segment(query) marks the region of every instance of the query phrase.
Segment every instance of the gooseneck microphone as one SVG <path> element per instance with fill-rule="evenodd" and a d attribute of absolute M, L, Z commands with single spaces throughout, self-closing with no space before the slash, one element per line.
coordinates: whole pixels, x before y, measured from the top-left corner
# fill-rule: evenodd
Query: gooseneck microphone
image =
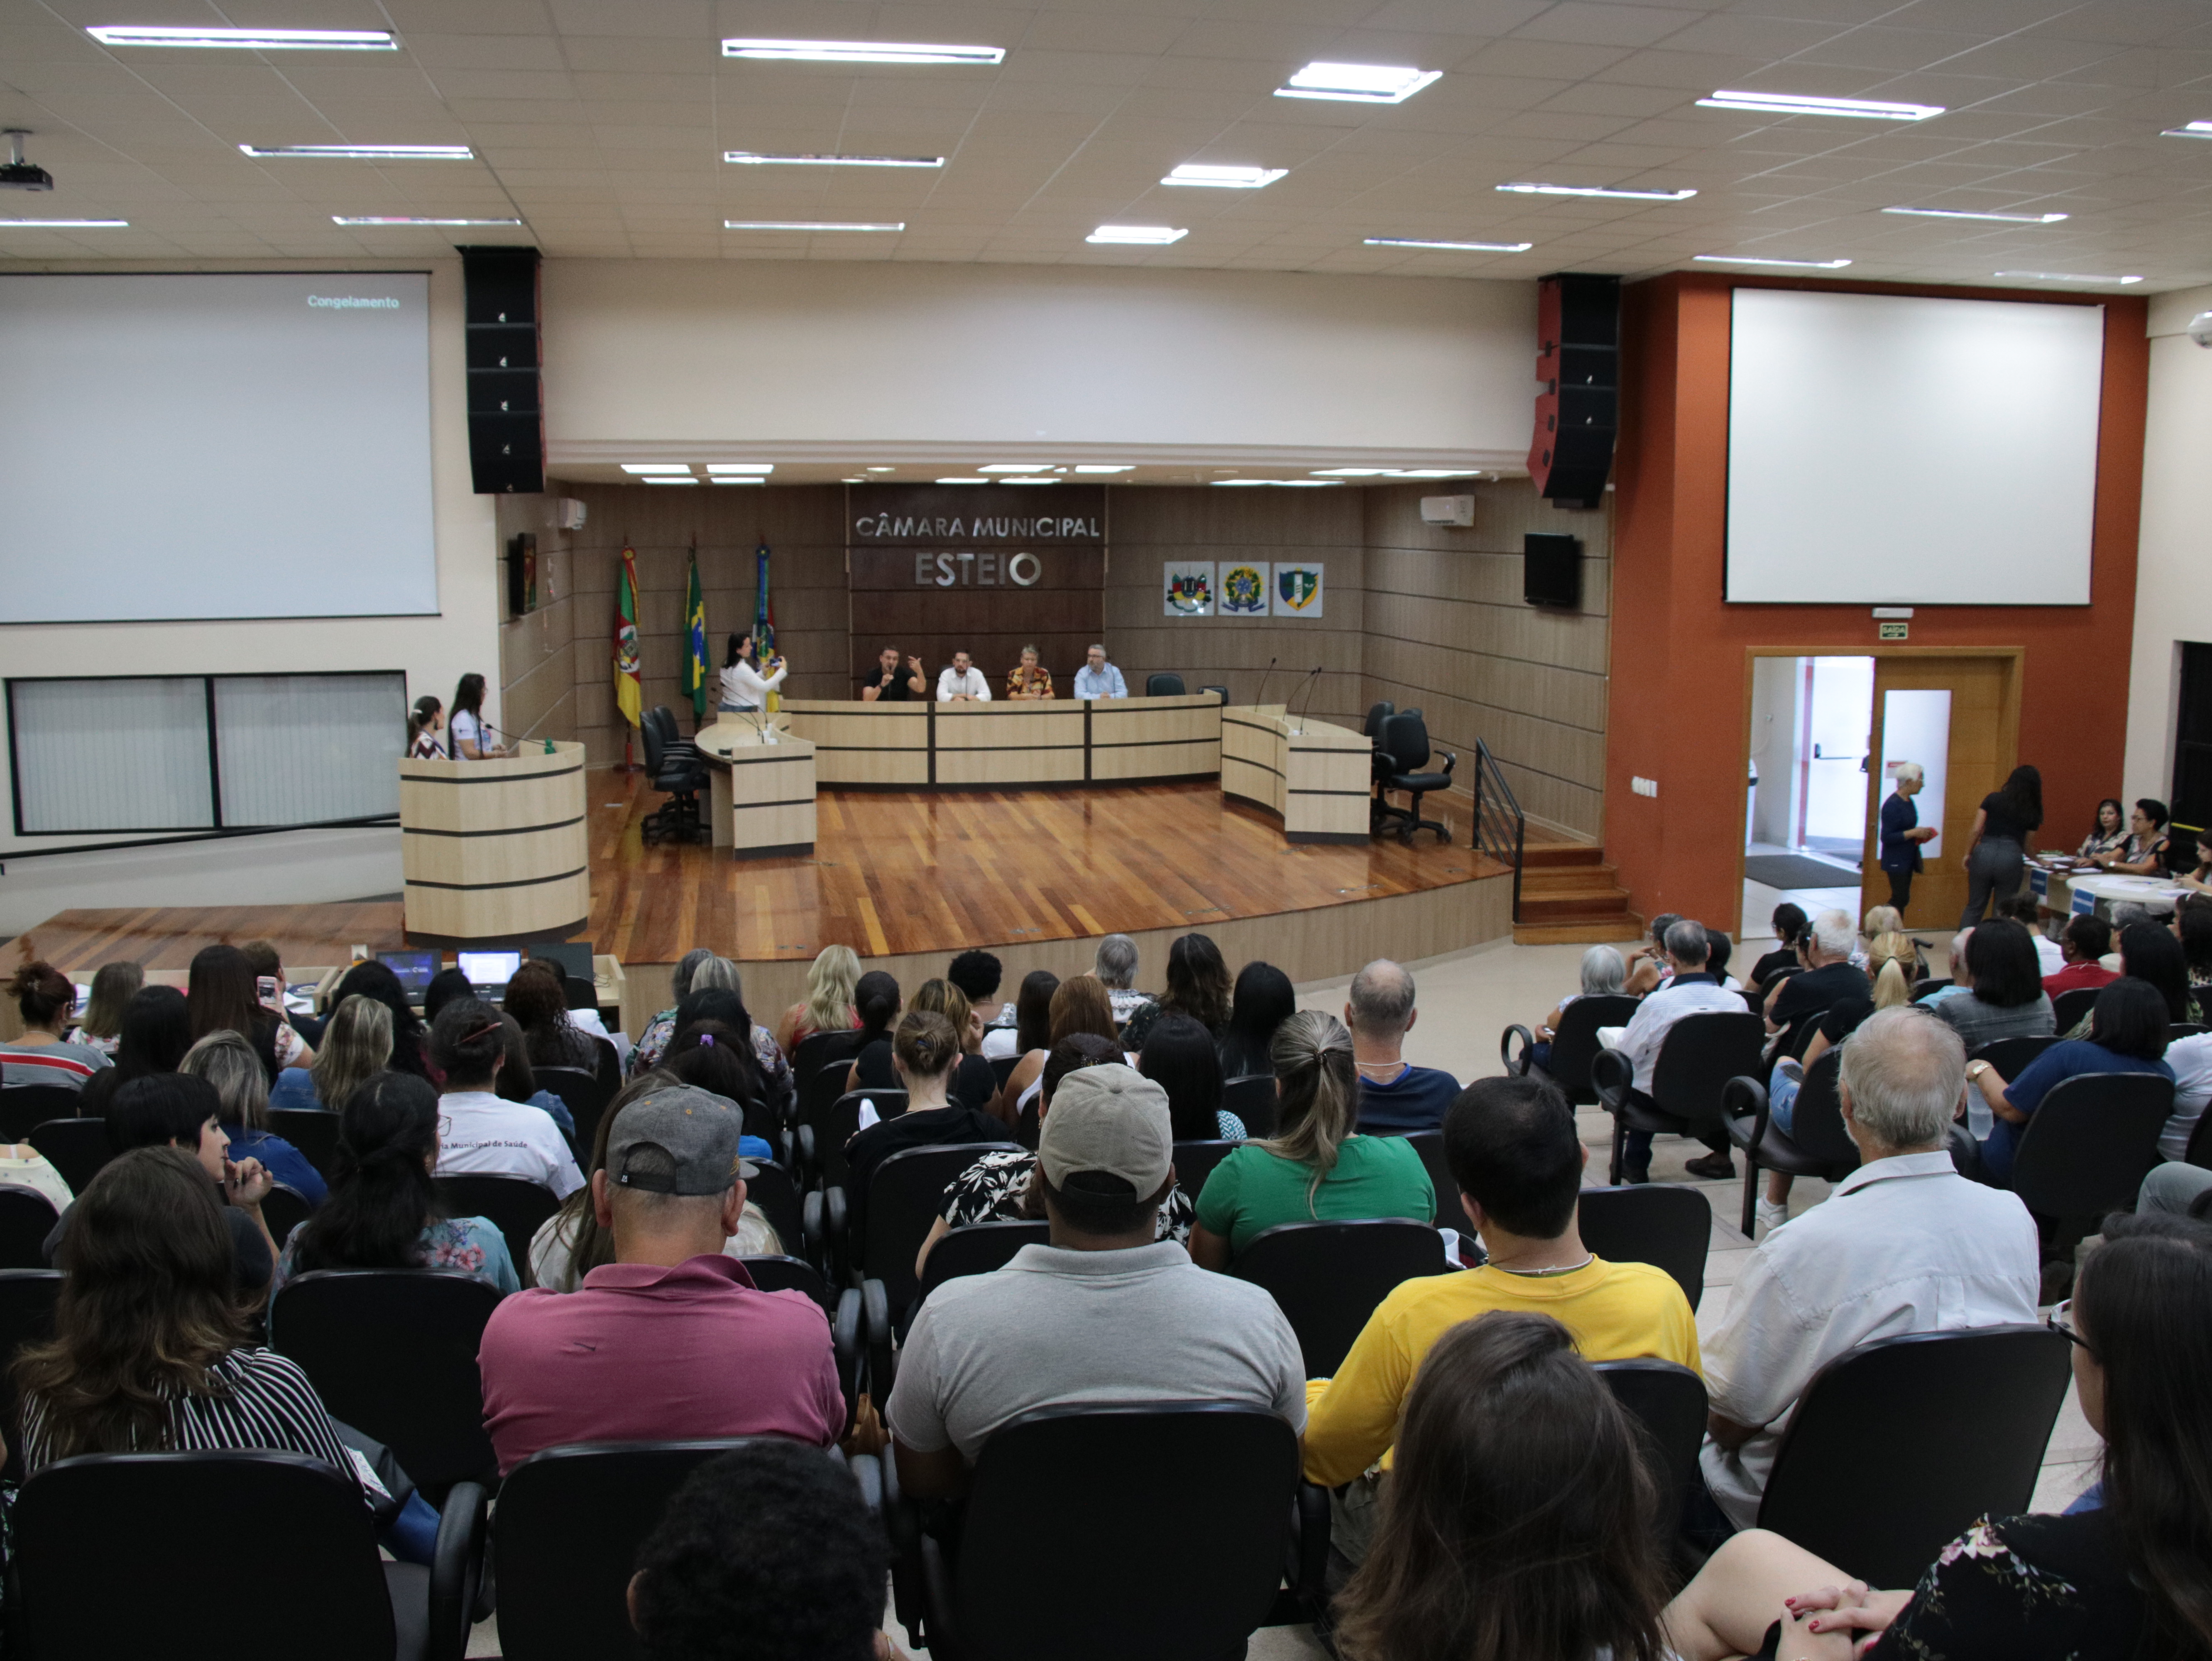
<path fill-rule="evenodd" d="M 1270 661 L 1260 687 L 1260 694 L 1255 699 L 1255 706 L 1264 705 L 1267 686 L 1278 661 L 1277 658 L 1271 656 Z"/>
<path fill-rule="evenodd" d="M 1317 688 L 1318 680 L 1324 672 L 1323 666 L 1316 666 L 1306 678 L 1304 685 L 1302 689 L 1305 694 L 1305 709 L 1300 713 L 1297 718 L 1298 724 L 1294 730 L 1301 736 L 1304 731 L 1304 718 L 1310 711 L 1313 690 Z"/>

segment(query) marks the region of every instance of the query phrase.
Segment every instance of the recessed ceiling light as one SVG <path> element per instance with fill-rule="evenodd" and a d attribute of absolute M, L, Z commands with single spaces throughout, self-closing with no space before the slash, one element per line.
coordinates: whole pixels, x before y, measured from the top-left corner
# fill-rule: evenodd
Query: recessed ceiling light
<path fill-rule="evenodd" d="M 1996 277 L 2033 281 L 2075 283 L 2132 285 L 2145 280 L 2142 275 L 2120 275 L 2115 276 L 2023 271 L 2002 271 L 1993 273 Z"/>
<path fill-rule="evenodd" d="M 689 464 L 626 463 L 621 465 L 623 472 L 634 475 L 672 474 L 690 476 Z"/>
<path fill-rule="evenodd" d="M 1001 477 L 995 482 L 1012 485 L 1043 485 L 1054 484 L 1060 482 L 1056 477 L 1048 476 L 1024 476 Z"/>
<path fill-rule="evenodd" d="M 1076 474 L 1117 474 L 1133 470 L 1133 465 L 1119 464 L 1111 465 L 1101 464 L 1077 464 L 1073 470 Z"/>
<path fill-rule="evenodd" d="M 1388 237 L 1370 237 L 1363 240 L 1365 246 L 1392 246 L 1432 250 L 1498 252 L 1518 252 L 1528 251 L 1534 245 L 1528 242 L 1500 243 Z"/>
<path fill-rule="evenodd" d="M 1151 226 L 1100 225 L 1085 239 L 1088 243 L 1152 246 L 1164 246 L 1179 240 L 1188 234 L 1187 228 Z"/>
<path fill-rule="evenodd" d="M 1528 182 L 1517 182 L 1497 186 L 1496 189 L 1502 192 L 1563 197 L 1663 201 L 1681 201 L 1698 195 L 1696 189 L 1662 190 L 1641 190 L 1631 188 L 1579 186 Z"/>
<path fill-rule="evenodd" d="M 2191 121 L 2179 128 L 2164 131 L 2160 136 L 2192 138 L 2212 139 L 2212 121 Z"/>
<path fill-rule="evenodd" d="M 904 222 L 857 222 L 771 221 L 747 221 L 725 220 L 724 229 L 736 231 L 830 232 L 870 232 L 902 233 L 906 228 Z"/>
<path fill-rule="evenodd" d="M 1944 113 L 1945 107 L 1903 103 L 1720 89 L 1709 97 L 1697 100 L 1698 106 L 1741 110 L 1776 115 L 1799 114 L 1906 121 L 1922 121 Z"/>
<path fill-rule="evenodd" d="M 780 61 L 915 64 L 996 64 L 1003 61 L 1006 50 L 996 46 L 853 41 L 802 40 L 765 38 L 729 38 L 722 41 L 723 54 L 728 58 Z"/>
<path fill-rule="evenodd" d="M 1179 165 L 1160 181 L 1164 186 L 1257 190 L 1286 175 L 1288 169 L 1193 164 Z"/>
<path fill-rule="evenodd" d="M 416 159 L 474 160 L 474 151 L 467 145 L 351 144 L 257 146 L 243 143 L 238 147 L 244 155 L 257 159 L 286 158 L 401 160 Z"/>
<path fill-rule="evenodd" d="M 839 482 L 848 484 L 857 484 L 868 482 L 865 475 L 858 475 L 842 478 Z"/>
<path fill-rule="evenodd" d="M 706 464 L 706 471 L 710 474 L 764 475 L 774 472 L 774 464 L 750 463 L 731 464 Z"/>
<path fill-rule="evenodd" d="M 767 480 L 759 475 L 732 475 L 723 474 L 712 477 L 708 482 L 718 485 L 764 485 Z"/>
<path fill-rule="evenodd" d="M 806 154 L 775 155 L 732 150 L 724 152 L 725 163 L 744 165 L 913 168 L 928 169 L 943 167 L 944 157 L 912 156 L 908 157 Z"/>
<path fill-rule="evenodd" d="M 386 31 L 213 28 L 147 26 L 97 26 L 87 27 L 87 33 L 106 46 L 234 49 L 263 51 L 293 50 L 397 51 L 398 42 Z"/>
<path fill-rule="evenodd" d="M 1705 263 L 1721 263 L 1805 269 L 1841 269 L 1852 264 L 1851 259 L 1809 260 L 1768 257 L 1706 255 L 1693 256 L 1695 261 Z"/>
<path fill-rule="evenodd" d="M 519 227 L 525 222 L 520 218 L 434 217 L 425 216 L 349 216 L 333 215 L 332 222 L 340 226 L 362 227 Z"/>
<path fill-rule="evenodd" d="M 1312 471 L 1316 477 L 1337 477 L 1353 478 L 1384 476 L 1393 470 L 1373 467 L 1334 467 Z"/>
<path fill-rule="evenodd" d="M 866 468 L 866 472 L 870 473 L 883 473 L 894 472 L 895 468 L 890 466 L 872 465 Z"/>
<path fill-rule="evenodd" d="M 1893 206 L 1881 210 L 1885 214 L 2011 223 L 2045 224 L 2064 221 L 2069 216 L 2063 212 L 2036 214 L 2015 214 Z"/>
<path fill-rule="evenodd" d="M 937 478 L 934 482 L 940 485 L 976 485 L 993 484 L 994 480 L 988 478 L 957 476 Z"/>
<path fill-rule="evenodd" d="M 685 477 L 681 478 L 655 476 L 644 478 L 641 483 L 651 485 L 695 485 L 699 482 L 696 478 Z"/>
<path fill-rule="evenodd" d="M 1297 72 L 1285 85 L 1276 89 L 1274 96 L 1392 104 L 1399 104 L 1440 78 L 1442 72 L 1413 68 L 1314 61 Z"/>
<path fill-rule="evenodd" d="M 129 222 L 120 219 L 92 219 L 49 218 L 46 219 L 0 219 L 0 229 L 15 228 L 126 228 Z"/>

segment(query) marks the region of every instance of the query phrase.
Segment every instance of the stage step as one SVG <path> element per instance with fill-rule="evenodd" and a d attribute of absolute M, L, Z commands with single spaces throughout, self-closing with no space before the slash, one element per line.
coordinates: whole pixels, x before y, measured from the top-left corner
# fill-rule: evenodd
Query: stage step
<path fill-rule="evenodd" d="M 1519 915 L 1513 934 L 1517 944 L 1597 943 L 1636 940 L 1642 934 L 1642 921 L 1629 910 L 1629 893 L 1619 885 L 1617 868 L 1605 859 L 1601 844 L 1549 843 L 1525 849 L 1522 872 Z"/>

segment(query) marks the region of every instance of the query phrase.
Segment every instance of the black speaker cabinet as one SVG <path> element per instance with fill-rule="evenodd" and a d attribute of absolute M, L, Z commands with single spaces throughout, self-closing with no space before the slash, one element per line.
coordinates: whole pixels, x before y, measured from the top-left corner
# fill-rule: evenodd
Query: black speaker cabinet
<path fill-rule="evenodd" d="M 460 246 L 465 271 L 468 421 L 473 490 L 479 494 L 538 493 L 544 489 L 539 307 L 539 251 L 533 246 Z"/>
<path fill-rule="evenodd" d="M 1609 473 L 1618 427 L 1620 278 L 1611 276 L 1556 274 L 1540 279 L 1538 380 L 1541 383 L 1528 466 L 1541 496 L 1554 502 L 1595 508 Z"/>
<path fill-rule="evenodd" d="M 1566 533 L 1524 532 L 1524 601 L 1530 605 L 1577 611 L 1581 606 L 1583 558 L 1581 539 Z"/>

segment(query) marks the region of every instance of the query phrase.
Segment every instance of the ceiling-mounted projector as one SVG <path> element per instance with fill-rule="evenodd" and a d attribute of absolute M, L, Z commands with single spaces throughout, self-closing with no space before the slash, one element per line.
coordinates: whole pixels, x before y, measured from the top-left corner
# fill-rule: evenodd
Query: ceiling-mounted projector
<path fill-rule="evenodd" d="M 9 160 L 3 165 L 0 165 L 0 188 L 36 191 L 51 191 L 55 186 L 51 173 L 25 161 L 23 141 L 30 135 L 27 130 L 9 129 L 3 133 L 9 143 Z"/>

